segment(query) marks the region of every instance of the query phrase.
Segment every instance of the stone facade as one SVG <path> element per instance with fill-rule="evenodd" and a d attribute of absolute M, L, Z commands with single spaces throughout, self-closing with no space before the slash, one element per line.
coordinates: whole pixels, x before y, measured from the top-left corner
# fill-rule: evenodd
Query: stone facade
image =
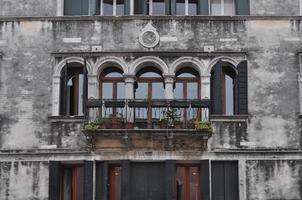
<path fill-rule="evenodd" d="M 122 160 L 126 159 L 138 161 L 184 160 L 226 160 L 239 161 L 239 196 L 241 200 L 255 200 L 274 199 L 295 200 L 302 199 L 302 142 L 300 110 L 301 100 L 299 93 L 300 54 L 302 45 L 300 8 L 299 0 L 250 0 L 250 16 L 219 17 L 209 16 L 136 16 L 114 17 L 91 16 L 71 17 L 56 17 L 57 9 L 56 1 L 15 1 L 1 0 L 0 6 L 0 33 L 0 199 L 11 200 L 48 199 L 48 164 L 50 160 L 64 161 L 85 160 Z M 221 58 L 238 63 L 242 60 L 248 60 L 248 115 L 243 118 L 213 118 L 214 133 L 208 142 L 208 150 L 204 152 L 194 151 L 135 150 L 123 151 L 104 151 L 90 152 L 86 147 L 87 142 L 80 128 L 83 122 L 83 117 L 58 117 L 58 109 L 55 108 L 59 93 L 55 86 L 57 80 L 55 74 L 61 61 L 65 59 L 82 59 L 83 55 L 87 56 L 90 69 L 89 75 L 89 97 L 97 97 L 97 74 L 103 59 L 115 58 L 115 63 L 124 63 L 126 70 L 130 70 L 136 59 L 147 56 L 159 58 L 166 64 L 169 74 L 175 60 L 186 56 L 195 59 L 204 64 L 200 69 L 206 72 L 216 58 Z M 144 27 L 150 23 L 159 33 L 159 43 L 150 49 L 139 43 L 139 37 Z M 214 51 L 210 53 L 205 51 L 204 46 L 214 46 Z"/>

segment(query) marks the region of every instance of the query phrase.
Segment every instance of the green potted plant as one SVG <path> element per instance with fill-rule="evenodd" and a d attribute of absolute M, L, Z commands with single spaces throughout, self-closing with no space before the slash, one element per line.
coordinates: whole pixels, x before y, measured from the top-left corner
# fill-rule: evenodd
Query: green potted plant
<path fill-rule="evenodd" d="M 167 110 L 164 110 L 163 113 L 163 118 L 160 119 L 160 128 L 164 128 L 173 127 L 177 129 L 181 128 L 182 123 L 179 114 L 177 114 L 177 112 L 176 108 L 167 108 Z"/>
<path fill-rule="evenodd" d="M 197 130 L 212 131 L 212 124 L 209 122 L 195 121 L 195 127 Z"/>
<path fill-rule="evenodd" d="M 98 129 L 98 125 L 94 123 L 89 123 L 91 124 L 85 124 L 82 128 L 83 131 L 94 131 Z"/>

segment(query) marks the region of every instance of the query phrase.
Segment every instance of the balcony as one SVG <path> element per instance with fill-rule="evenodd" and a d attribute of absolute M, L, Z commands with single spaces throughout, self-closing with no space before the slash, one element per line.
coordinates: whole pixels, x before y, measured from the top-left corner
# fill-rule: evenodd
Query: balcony
<path fill-rule="evenodd" d="M 158 149 L 173 150 L 198 149 L 205 150 L 207 147 L 207 140 L 212 134 L 212 128 L 209 119 L 210 100 L 157 100 L 136 99 L 134 100 L 117 100 L 95 99 L 89 99 L 86 108 L 85 123 L 82 130 L 88 140 L 89 148 L 94 150 L 99 149 L 113 149 L 117 148 L 138 149 Z"/>

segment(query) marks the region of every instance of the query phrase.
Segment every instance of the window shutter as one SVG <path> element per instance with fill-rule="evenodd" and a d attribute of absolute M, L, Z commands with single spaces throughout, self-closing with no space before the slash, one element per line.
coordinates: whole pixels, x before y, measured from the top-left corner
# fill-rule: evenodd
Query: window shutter
<path fill-rule="evenodd" d="M 60 162 L 56 161 L 50 161 L 49 164 L 49 200 L 56 200 L 60 199 Z"/>
<path fill-rule="evenodd" d="M 125 15 L 130 15 L 130 0 L 125 0 L 124 3 L 125 3 L 124 10 Z"/>
<path fill-rule="evenodd" d="M 108 198 L 108 162 L 106 161 L 102 162 L 98 162 L 96 165 L 96 200 L 107 200 Z"/>
<path fill-rule="evenodd" d="M 60 84 L 60 115 L 65 115 L 67 114 L 66 109 L 67 111 L 66 103 L 67 105 L 67 96 L 66 98 L 67 89 L 68 73 L 67 74 L 68 67 L 68 63 L 66 63 L 66 65 L 63 69 L 62 74 L 61 72 L 60 82 L 61 86 Z"/>
<path fill-rule="evenodd" d="M 249 7 L 249 0 L 237 0 L 236 3 L 236 14 L 239 15 L 248 15 L 250 14 Z"/>
<path fill-rule="evenodd" d="M 167 160 L 165 163 L 165 185 L 166 199 L 174 200 L 175 198 L 175 176 L 176 172 L 175 165 L 175 161 L 173 160 Z"/>
<path fill-rule="evenodd" d="M 248 88 L 247 71 L 248 73 L 247 65 L 247 61 L 243 61 L 239 63 L 237 67 L 238 72 L 237 81 L 237 95 L 238 113 L 240 115 L 247 115 L 248 113 Z"/>
<path fill-rule="evenodd" d="M 142 14 L 146 15 L 147 13 L 147 1 L 145 0 L 135 0 L 134 3 L 134 9 L 135 7 L 134 12 L 135 10 L 134 14 Z"/>
<path fill-rule="evenodd" d="M 201 199 L 204 200 L 210 200 L 210 175 L 209 160 L 202 160 L 200 163 L 200 179 L 201 195 Z"/>
<path fill-rule="evenodd" d="M 208 0 L 198 0 L 198 14 L 201 15 L 209 15 L 209 7 Z"/>
<path fill-rule="evenodd" d="M 222 61 L 218 61 L 213 68 L 213 70 L 211 78 L 211 84 L 214 84 L 211 86 L 212 90 L 211 92 L 212 104 L 212 114 L 222 114 L 222 99 L 221 95 L 222 85 L 221 81 L 222 73 Z"/>
<path fill-rule="evenodd" d="M 130 162 L 129 160 L 126 160 L 122 161 L 122 200 L 130 200 Z"/>
<path fill-rule="evenodd" d="M 87 112 L 86 114 L 87 109 L 86 111 L 86 105 L 88 97 L 88 77 L 87 62 L 85 57 L 84 61 L 83 76 L 83 102 L 82 100 L 83 104 L 83 112 L 86 117 Z"/>
<path fill-rule="evenodd" d="M 93 200 L 93 161 L 84 161 L 84 200 Z"/>
<path fill-rule="evenodd" d="M 175 15 L 176 13 L 176 0 L 166 0 L 166 15 Z"/>

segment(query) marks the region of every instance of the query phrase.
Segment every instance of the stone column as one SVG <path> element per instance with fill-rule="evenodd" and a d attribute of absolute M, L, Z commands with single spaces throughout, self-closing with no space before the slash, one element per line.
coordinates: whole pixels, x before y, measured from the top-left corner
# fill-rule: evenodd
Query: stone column
<path fill-rule="evenodd" d="M 52 116 L 58 116 L 59 114 L 60 98 L 60 76 L 55 76 L 53 77 L 52 92 Z"/>
<path fill-rule="evenodd" d="M 210 86 L 211 88 L 210 81 L 210 75 L 208 76 L 202 76 L 200 77 L 201 81 L 201 99 L 210 99 Z M 204 121 L 208 121 L 209 119 L 209 110 L 205 108 L 202 108 L 201 111 L 201 120 Z"/>
<path fill-rule="evenodd" d="M 302 73 L 299 73 L 298 75 L 299 89 L 299 97 L 300 111 L 300 115 L 302 115 Z"/>
<path fill-rule="evenodd" d="M 124 74 L 125 88 L 125 99 L 129 100 L 134 99 L 134 88 L 135 76 L 131 74 Z M 127 106 L 126 107 L 126 118 L 127 122 L 134 122 L 134 109 Z"/>
<path fill-rule="evenodd" d="M 210 76 L 201 76 L 201 99 L 210 99 Z"/>
<path fill-rule="evenodd" d="M 164 74 L 165 88 L 165 98 L 168 99 L 173 99 L 174 97 L 173 87 L 174 81 L 174 74 Z"/>
<path fill-rule="evenodd" d="M 99 93 L 98 83 L 98 79 L 96 75 L 88 75 L 88 100 L 89 98 L 98 99 L 100 94 Z"/>

